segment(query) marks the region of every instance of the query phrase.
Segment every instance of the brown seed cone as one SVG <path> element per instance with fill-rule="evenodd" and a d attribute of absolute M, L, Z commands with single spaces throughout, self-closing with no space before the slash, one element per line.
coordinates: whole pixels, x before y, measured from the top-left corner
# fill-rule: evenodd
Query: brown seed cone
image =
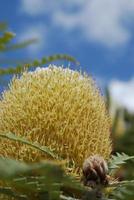
<path fill-rule="evenodd" d="M 84 161 L 83 166 L 83 181 L 84 185 L 90 186 L 93 187 L 96 185 L 100 184 L 104 185 L 108 183 L 108 177 L 107 175 L 108 171 L 108 167 L 106 161 L 103 159 L 104 158 L 98 155 L 93 155 L 95 156 L 91 156 Z"/>

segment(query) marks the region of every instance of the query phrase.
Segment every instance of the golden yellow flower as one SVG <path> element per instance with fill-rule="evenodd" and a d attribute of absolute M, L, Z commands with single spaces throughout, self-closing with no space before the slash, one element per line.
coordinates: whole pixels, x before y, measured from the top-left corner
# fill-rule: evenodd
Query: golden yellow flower
<path fill-rule="evenodd" d="M 8 89 L 2 95 L 0 103 L 0 132 L 5 134 L 11 132 L 19 136 L 23 136 L 33 142 L 38 142 L 39 144 L 47 146 L 57 154 L 64 159 L 78 172 L 81 168 L 84 160 L 91 155 L 99 154 L 105 159 L 109 158 L 111 152 L 110 127 L 110 121 L 105 108 L 104 100 L 91 77 L 72 70 L 54 66 L 50 66 L 47 68 L 38 68 L 33 72 L 24 72 L 20 78 L 14 78 L 10 84 Z M 0 156 L 9 157 L 28 162 L 33 162 L 49 158 L 48 156 L 35 149 L 30 148 L 22 143 L 16 142 L 1 138 L 0 141 Z"/>

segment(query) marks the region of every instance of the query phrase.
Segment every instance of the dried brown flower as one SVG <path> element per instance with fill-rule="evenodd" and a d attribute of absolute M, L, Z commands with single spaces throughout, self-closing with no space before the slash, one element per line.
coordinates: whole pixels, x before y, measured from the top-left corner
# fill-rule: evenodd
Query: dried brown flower
<path fill-rule="evenodd" d="M 84 161 L 83 166 L 83 181 L 84 185 L 86 185 L 92 187 L 93 187 L 100 184 L 105 185 L 108 183 L 108 174 L 107 176 L 108 171 L 108 167 L 106 161 L 103 159 L 104 158 L 98 155 L 93 155 L 95 156 L 91 156 Z"/>

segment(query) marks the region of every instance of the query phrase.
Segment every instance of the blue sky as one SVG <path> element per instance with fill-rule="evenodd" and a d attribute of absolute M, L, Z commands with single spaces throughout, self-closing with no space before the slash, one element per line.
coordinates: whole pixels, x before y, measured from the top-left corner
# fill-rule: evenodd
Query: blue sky
<path fill-rule="evenodd" d="M 134 93 L 133 95 L 134 87 L 134 0 L 63 0 L 54 1 L 48 0 L 1 0 L 0 5 L 0 21 L 7 21 L 12 31 L 16 33 L 16 41 L 20 42 L 25 39 L 36 38 L 40 40 L 38 43 L 31 46 L 18 52 L 8 53 L 5 58 L 13 58 L 22 59 L 33 58 L 40 58 L 46 55 L 50 55 L 56 53 L 65 53 L 74 56 L 80 63 L 81 69 L 93 75 L 100 85 L 100 87 L 108 83 L 112 94 L 119 103 L 122 102 L 124 106 L 132 104 L 134 111 Z M 121 102 L 122 98 L 126 98 L 127 99 Z M 124 97 L 126 93 L 128 97 Z M 132 102 L 128 101 L 129 98 Z"/>

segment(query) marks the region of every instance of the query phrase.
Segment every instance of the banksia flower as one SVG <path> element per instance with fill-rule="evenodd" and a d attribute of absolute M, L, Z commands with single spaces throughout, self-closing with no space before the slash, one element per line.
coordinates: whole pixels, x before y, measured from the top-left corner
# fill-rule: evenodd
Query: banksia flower
<path fill-rule="evenodd" d="M 111 144 L 109 128 L 109 118 L 106 111 L 104 101 L 91 77 L 69 69 L 64 69 L 61 67 L 52 66 L 43 69 L 38 68 L 33 72 L 24 72 L 20 78 L 14 78 L 10 84 L 9 89 L 2 94 L 0 105 L 0 133 L 6 133 L 11 132 L 19 136 L 23 136 L 32 142 L 38 142 L 39 144 L 47 146 L 62 158 L 66 160 L 72 168 L 74 172 L 79 172 L 82 167 L 83 161 L 88 157 L 92 155 L 99 154 L 105 159 L 109 158 L 111 151 Z M 30 148 L 24 144 L 0 138 L 0 156 L 9 157 L 28 162 L 33 162 L 51 158 L 37 150 Z"/>

